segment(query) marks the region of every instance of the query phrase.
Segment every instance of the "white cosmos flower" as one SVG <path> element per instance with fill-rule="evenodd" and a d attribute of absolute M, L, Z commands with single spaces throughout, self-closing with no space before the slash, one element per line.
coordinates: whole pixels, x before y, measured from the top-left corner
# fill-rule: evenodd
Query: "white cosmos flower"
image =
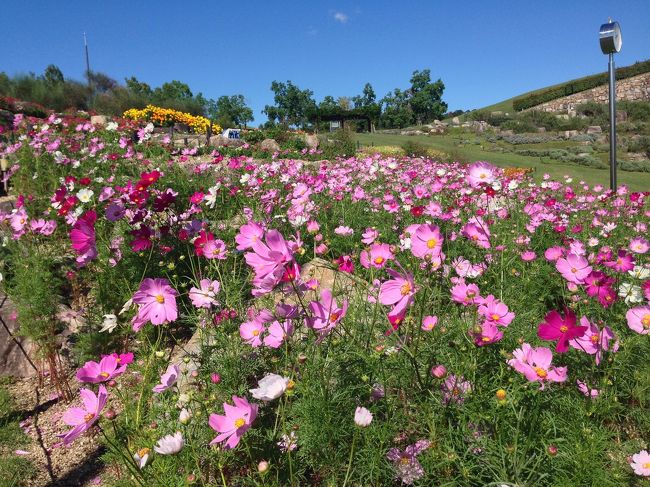
<path fill-rule="evenodd" d="M 76 195 L 80 202 L 85 203 L 89 202 L 94 194 L 95 193 L 91 190 L 87 188 L 82 188 L 84 189 L 79 190 Z"/>
<path fill-rule="evenodd" d="M 190 420 L 192 416 L 192 412 L 185 408 L 183 408 L 180 413 L 179 416 L 179 421 L 183 424 L 187 424 Z"/>
<path fill-rule="evenodd" d="M 133 302 L 132 299 L 129 299 L 123 306 L 119 313 L 117 314 L 121 315 L 125 313 L 133 306 Z"/>
<path fill-rule="evenodd" d="M 636 278 L 641 280 L 646 279 L 650 276 L 650 269 L 640 266 L 636 265 L 632 270 L 628 271 L 628 274 Z"/>
<path fill-rule="evenodd" d="M 117 130 L 118 126 L 118 125 L 116 122 L 112 121 L 106 125 L 106 130 L 109 131 L 113 131 Z"/>
<path fill-rule="evenodd" d="M 519 183 L 515 180 L 511 180 L 508 184 L 508 189 L 510 190 L 514 190 L 518 188 L 519 187 Z"/>
<path fill-rule="evenodd" d="M 258 388 L 249 391 L 255 399 L 266 401 L 270 401 L 278 398 L 285 392 L 290 379 L 276 374 L 268 374 L 258 382 Z"/>
<path fill-rule="evenodd" d="M 369 410 L 364 407 L 357 407 L 355 411 L 354 421 L 358 426 L 363 427 L 367 427 L 372 422 L 373 416 Z"/>
<path fill-rule="evenodd" d="M 142 448 L 136 452 L 133 456 L 134 459 L 136 463 L 140 469 L 144 468 L 148 462 L 149 457 L 150 453 L 150 449 L 148 448 Z"/>
<path fill-rule="evenodd" d="M 178 453 L 183 448 L 184 444 L 184 440 L 182 436 L 181 432 L 177 431 L 174 435 L 168 435 L 161 438 L 154 447 L 154 451 L 160 454 L 165 455 L 169 455 Z"/>
<path fill-rule="evenodd" d="M 102 326 L 102 328 L 98 331 L 100 332 L 104 332 L 108 331 L 110 334 L 115 329 L 118 323 L 117 322 L 117 316 L 114 314 L 107 314 L 105 315 L 104 316 L 104 320 Z"/>
<path fill-rule="evenodd" d="M 204 198 L 205 202 L 206 201 L 209 208 L 213 209 L 216 205 L 218 192 L 221 186 L 220 182 L 217 185 L 213 186 L 208 189 L 208 193 Z"/>
<path fill-rule="evenodd" d="M 643 302 L 643 294 L 641 288 L 638 286 L 628 282 L 620 284 L 619 291 L 619 296 L 624 297 L 625 303 L 629 305 Z"/>

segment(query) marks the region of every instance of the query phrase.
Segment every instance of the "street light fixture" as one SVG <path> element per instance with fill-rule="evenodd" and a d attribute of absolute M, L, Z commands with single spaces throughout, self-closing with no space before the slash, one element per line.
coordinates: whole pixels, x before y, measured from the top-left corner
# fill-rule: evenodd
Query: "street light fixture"
<path fill-rule="evenodd" d="M 603 53 L 609 56 L 608 68 L 609 80 L 609 98 L 610 120 L 610 187 L 612 191 L 616 191 L 617 187 L 616 134 L 616 99 L 614 54 L 620 52 L 622 45 L 622 39 L 621 30 L 618 22 L 612 22 L 610 17 L 608 22 L 602 25 L 599 32 L 600 36 L 600 46 Z"/>

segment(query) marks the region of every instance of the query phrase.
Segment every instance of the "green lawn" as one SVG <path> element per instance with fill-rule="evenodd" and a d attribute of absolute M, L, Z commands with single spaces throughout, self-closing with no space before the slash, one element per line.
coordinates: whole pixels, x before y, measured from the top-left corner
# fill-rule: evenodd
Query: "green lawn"
<path fill-rule="evenodd" d="M 561 178 L 565 175 L 570 175 L 576 181 L 583 180 L 591 185 L 599 183 L 607 187 L 609 183 L 609 171 L 564 163 L 548 158 L 531 157 L 508 153 L 493 152 L 483 149 L 479 145 L 473 144 L 459 145 L 459 139 L 450 135 L 440 136 L 403 136 L 395 134 L 387 134 L 377 133 L 373 134 L 361 133 L 356 135 L 356 140 L 363 146 L 378 145 L 387 145 L 400 146 L 409 140 L 414 141 L 451 155 L 456 160 L 464 162 L 474 162 L 478 160 L 488 161 L 500 167 L 530 167 L 535 168 L 535 178 L 540 180 L 544 173 L 548 173 L 554 178 Z M 627 184 L 633 191 L 650 191 L 650 173 L 618 171 L 618 184 Z M 536 144 L 536 148 L 542 149 L 547 148 L 545 144 Z"/>

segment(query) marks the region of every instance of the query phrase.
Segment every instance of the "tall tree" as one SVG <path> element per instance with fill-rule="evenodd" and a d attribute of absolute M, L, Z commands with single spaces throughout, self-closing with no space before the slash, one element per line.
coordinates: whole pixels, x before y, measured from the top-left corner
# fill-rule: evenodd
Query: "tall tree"
<path fill-rule="evenodd" d="M 192 98 L 193 94 L 188 85 L 178 80 L 174 80 L 170 82 L 165 82 L 162 86 L 155 89 L 153 94 L 155 99 L 163 101 L 166 100 L 187 100 Z"/>
<path fill-rule="evenodd" d="M 47 84 L 51 85 L 55 85 L 65 82 L 64 77 L 62 71 L 55 65 L 51 64 L 46 67 L 44 72 L 43 77 Z"/>
<path fill-rule="evenodd" d="M 136 77 L 133 76 L 129 78 L 125 78 L 126 87 L 135 95 L 140 96 L 147 98 L 151 97 L 153 92 L 151 88 L 147 83 L 139 81 Z"/>
<path fill-rule="evenodd" d="M 266 105 L 263 111 L 272 123 L 277 122 L 281 124 L 292 126 L 297 126 L 303 128 L 307 125 L 309 113 L 316 109 L 316 103 L 313 98 L 313 92 L 307 89 L 302 90 L 290 81 L 286 83 L 273 81 L 271 85 L 271 89 L 274 93 L 274 99 L 275 105 Z"/>
<path fill-rule="evenodd" d="M 442 96 L 445 86 L 441 79 L 431 83 L 430 70 L 426 69 L 421 71 L 415 71 L 411 79 L 410 98 L 409 102 L 415 117 L 418 124 L 429 122 L 438 119 L 442 118 L 448 107 L 446 103 L 442 101 Z"/>
<path fill-rule="evenodd" d="M 376 95 L 373 88 L 370 83 L 366 83 L 364 87 L 361 95 L 358 95 L 352 98 L 355 108 L 364 108 L 369 107 L 375 104 L 376 100 Z"/>
<path fill-rule="evenodd" d="M 251 108 L 247 106 L 243 95 L 234 95 L 230 96 L 221 96 L 215 101 L 209 99 L 207 111 L 210 117 L 223 127 L 227 127 L 235 125 L 245 127 L 247 123 L 253 120 L 253 112 Z"/>
<path fill-rule="evenodd" d="M 413 111 L 409 103 L 409 95 L 408 91 L 404 91 L 397 88 L 386 95 L 380 102 L 383 108 L 380 120 L 381 126 L 387 128 L 402 128 L 411 125 L 414 121 L 414 116 Z"/>

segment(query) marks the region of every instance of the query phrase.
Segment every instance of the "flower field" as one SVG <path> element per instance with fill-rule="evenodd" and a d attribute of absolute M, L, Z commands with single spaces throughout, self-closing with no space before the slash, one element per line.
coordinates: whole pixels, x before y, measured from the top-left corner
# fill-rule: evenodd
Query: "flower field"
<path fill-rule="evenodd" d="M 650 192 L 611 191 L 570 179 L 536 182 L 524 171 L 498 169 L 485 161 L 467 165 L 377 154 L 327 160 L 278 158 L 256 159 L 244 149 L 179 149 L 153 138 L 150 130 L 119 122 L 100 130 L 87 122 L 53 115 L 46 120 L 17 117 L 0 145 L 16 199 L 15 208 L 2 214 L 2 285 L 15 304 L 22 332 L 36 345 L 34 355 L 67 409 L 55 426 L 59 439 L 47 448 L 72 448 L 83 437 L 104 445 L 105 485 L 341 486 L 424 485 L 462 486 L 647 485 L 650 474 Z"/>

